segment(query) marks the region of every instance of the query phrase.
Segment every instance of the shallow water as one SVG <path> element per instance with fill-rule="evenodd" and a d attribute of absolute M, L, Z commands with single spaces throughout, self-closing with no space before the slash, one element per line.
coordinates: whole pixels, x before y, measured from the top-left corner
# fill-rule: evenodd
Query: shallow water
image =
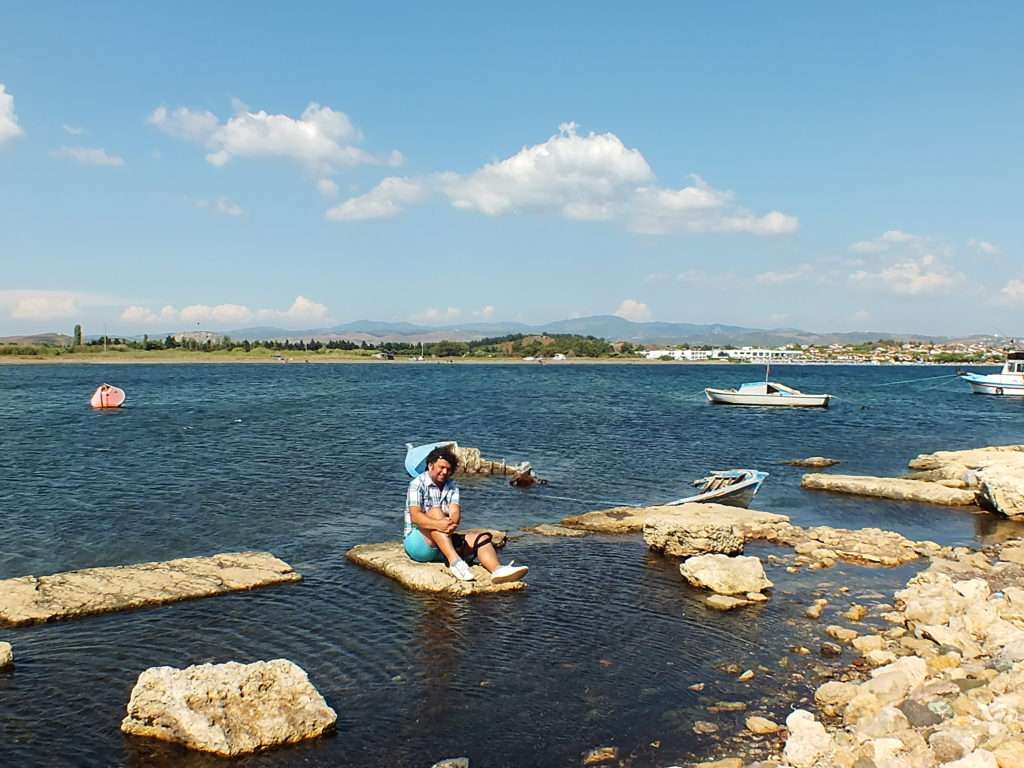
<path fill-rule="evenodd" d="M 336 736 L 236 761 L 245 766 L 427 766 L 444 757 L 467 755 L 478 766 L 576 766 L 587 748 L 615 744 L 634 766 L 669 765 L 714 743 L 691 732 L 694 719 L 741 723 L 743 713 L 710 715 L 702 707 L 719 700 L 743 700 L 762 713 L 783 718 L 791 701 L 813 690 L 815 658 L 788 655 L 792 643 L 818 648 L 825 623 L 793 622 L 822 580 L 850 586 L 853 594 L 892 593 L 915 569 L 877 570 L 845 566 L 814 574 L 768 573 L 777 586 L 770 603 L 729 615 L 706 611 L 697 592 L 682 585 L 675 561 L 648 553 L 639 537 L 515 538 L 506 555 L 531 565 L 528 591 L 513 595 L 454 600 L 414 594 L 344 561 L 344 551 L 357 543 L 397 538 L 402 524 L 404 443 L 452 437 L 508 461 L 529 460 L 550 485 L 521 491 L 492 478 L 462 480 L 466 523 L 514 529 L 622 502 L 651 503 L 687 495 L 690 481 L 711 469 L 750 466 L 771 472 L 753 506 L 790 515 L 797 524 L 892 528 L 912 537 L 967 544 L 1017 533 L 1017 526 L 968 512 L 807 492 L 799 489 L 800 470 L 780 462 L 814 454 L 840 458 L 842 472 L 897 474 L 916 453 L 1020 441 L 1024 402 L 976 396 L 937 367 L 794 366 L 777 369 L 775 377 L 803 390 L 833 392 L 841 399 L 827 411 L 712 407 L 699 392 L 706 385 L 733 386 L 761 374 L 751 366 L 293 365 L 0 366 L 0 578 L 246 549 L 265 549 L 290 562 L 306 579 L 295 585 L 0 633 L 15 649 L 17 669 L 0 675 L 0 765 L 213 766 L 224 762 L 120 734 L 118 726 L 134 680 L 148 666 L 287 657 L 302 666 L 340 716 Z M 102 380 L 126 388 L 129 404 L 118 412 L 93 412 L 85 403 Z M 764 669 L 750 686 L 715 669 L 724 661 Z M 854 597 L 839 597 L 828 610 L 841 610 Z M 709 685 L 701 694 L 687 689 L 701 680 Z M 786 552 L 755 545 L 754 554 Z"/>

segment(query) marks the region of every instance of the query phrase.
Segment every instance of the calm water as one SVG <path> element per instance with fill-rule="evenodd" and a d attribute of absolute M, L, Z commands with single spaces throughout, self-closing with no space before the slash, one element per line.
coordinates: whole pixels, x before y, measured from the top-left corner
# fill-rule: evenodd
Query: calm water
<path fill-rule="evenodd" d="M 118 726 L 137 674 L 149 666 L 288 658 L 302 666 L 340 716 L 336 736 L 234 762 L 247 766 L 427 766 L 444 757 L 467 755 L 475 768 L 494 766 L 578 766 L 582 751 L 612 744 L 634 766 L 666 766 L 712 744 L 691 732 L 694 719 L 741 722 L 742 714 L 709 715 L 702 707 L 719 700 L 747 700 L 752 710 L 783 718 L 791 700 L 813 691 L 815 657 L 795 657 L 788 671 L 777 664 L 791 643 L 820 644 L 820 626 L 794 620 L 819 581 L 853 585 L 853 596 L 879 601 L 914 571 L 840 567 L 814 575 L 769 571 L 777 587 L 769 604 L 729 616 L 704 610 L 700 595 L 681 584 L 676 562 L 649 554 L 638 537 L 568 540 L 521 536 L 506 554 L 531 566 L 528 591 L 511 596 L 445 599 L 414 594 L 346 562 L 344 552 L 357 543 L 397 538 L 402 524 L 404 443 L 453 438 L 508 461 L 529 460 L 550 486 L 520 491 L 492 478 L 462 480 L 467 524 L 515 529 L 622 502 L 652 503 L 688 494 L 688 481 L 711 469 L 748 466 L 772 472 L 753 506 L 790 515 L 797 523 L 889 527 L 912 537 L 967 544 L 1017 530 L 986 516 L 927 506 L 868 501 L 800 490 L 799 471 L 780 462 L 819 453 L 841 459 L 843 472 L 896 474 L 916 453 L 1022 441 L 1023 402 L 969 395 L 966 385 L 949 377 L 887 387 L 892 382 L 953 373 L 937 367 L 784 367 L 775 376 L 806 391 L 830 391 L 841 399 L 828 411 L 742 409 L 709 405 L 698 392 L 706 385 L 730 386 L 759 377 L 759 368 L 731 366 L 294 365 L 0 366 L 0 578 L 247 549 L 269 549 L 306 577 L 297 585 L 0 633 L 15 649 L 17 669 L 0 675 L 0 765 L 221 766 L 225 762 L 121 735 Z M 127 408 L 93 413 L 85 403 L 101 381 L 115 382 L 130 394 Z M 725 662 L 764 667 L 751 687 L 716 668 Z M 709 684 L 701 694 L 687 688 L 699 680 Z M 753 554 L 787 553 L 757 545 Z"/>

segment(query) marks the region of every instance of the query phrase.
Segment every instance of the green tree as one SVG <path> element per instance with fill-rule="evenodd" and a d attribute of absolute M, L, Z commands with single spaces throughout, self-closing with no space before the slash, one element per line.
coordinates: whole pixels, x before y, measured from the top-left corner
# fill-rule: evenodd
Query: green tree
<path fill-rule="evenodd" d="M 73 345 L 77 347 L 82 345 L 82 327 L 79 323 L 74 326 L 73 337 Z"/>

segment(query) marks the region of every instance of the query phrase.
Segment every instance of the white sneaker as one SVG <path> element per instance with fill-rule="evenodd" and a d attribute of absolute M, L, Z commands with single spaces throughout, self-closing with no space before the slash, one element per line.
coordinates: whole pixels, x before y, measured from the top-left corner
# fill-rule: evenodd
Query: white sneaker
<path fill-rule="evenodd" d="M 491 579 L 493 583 L 501 583 L 520 580 L 529 571 L 528 567 L 524 565 L 514 566 L 514 561 L 510 561 L 509 564 L 501 566 L 491 574 Z"/>
<path fill-rule="evenodd" d="M 463 560 L 460 559 L 449 566 L 450 572 L 458 579 L 462 581 L 474 581 L 475 577 L 467 563 Z"/>

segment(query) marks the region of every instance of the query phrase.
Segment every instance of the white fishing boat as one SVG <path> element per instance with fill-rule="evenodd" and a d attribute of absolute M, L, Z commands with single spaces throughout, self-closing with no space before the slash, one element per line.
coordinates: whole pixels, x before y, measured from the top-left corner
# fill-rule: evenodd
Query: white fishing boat
<path fill-rule="evenodd" d="M 1001 372 L 997 374 L 981 374 L 970 372 L 961 373 L 961 377 L 970 385 L 973 393 L 1000 396 L 1011 396 L 1024 397 L 1024 351 L 1014 351 L 1008 353 Z"/>
<path fill-rule="evenodd" d="M 700 493 L 665 503 L 667 505 L 680 505 L 688 503 L 715 503 L 738 507 L 747 508 L 763 482 L 768 476 L 767 472 L 749 469 L 732 469 L 734 470 L 716 471 L 703 478 L 693 481 L 693 485 L 700 488 Z"/>
<path fill-rule="evenodd" d="M 829 394 L 817 394 L 805 393 L 780 383 L 767 381 L 744 383 L 738 388 L 721 389 L 709 388 L 704 389 L 707 398 L 710 402 L 718 404 L 783 407 L 827 407 L 833 396 Z"/>

